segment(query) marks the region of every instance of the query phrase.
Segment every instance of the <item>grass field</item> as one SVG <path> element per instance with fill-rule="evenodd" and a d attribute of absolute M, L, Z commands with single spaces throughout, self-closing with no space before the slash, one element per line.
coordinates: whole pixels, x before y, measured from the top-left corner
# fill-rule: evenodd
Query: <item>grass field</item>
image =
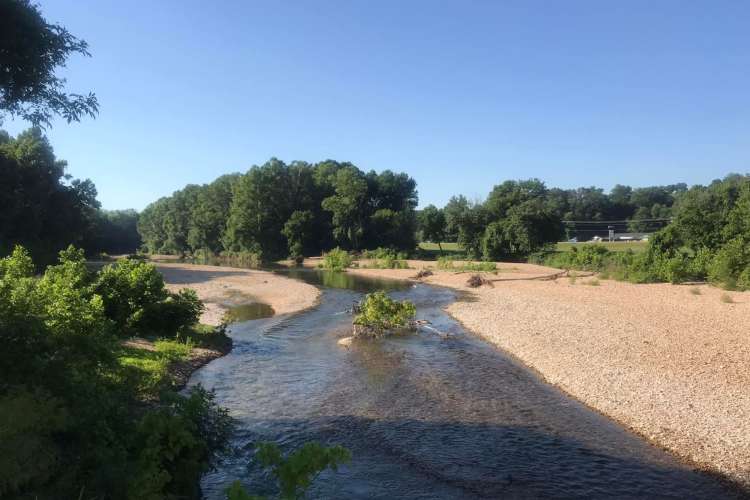
<path fill-rule="evenodd" d="M 442 245 L 443 252 L 458 252 L 462 251 L 458 244 L 454 242 L 444 242 L 440 244 Z M 421 249 L 429 251 L 439 251 L 439 247 L 437 243 L 422 242 L 418 245 Z"/>
<path fill-rule="evenodd" d="M 624 242 L 610 242 L 588 243 L 577 243 L 561 242 L 557 243 L 556 248 L 559 251 L 567 251 L 576 246 L 581 247 L 579 246 L 587 244 L 590 245 L 601 245 L 611 251 L 626 251 L 631 248 L 635 252 L 639 252 L 644 251 L 647 247 L 648 242 L 642 241 Z"/>
<path fill-rule="evenodd" d="M 626 251 L 631 248 L 634 252 L 640 252 L 645 250 L 648 243 L 643 241 L 634 241 L 632 242 L 611 242 L 589 243 L 578 243 L 560 242 L 556 244 L 556 251 L 569 251 L 573 246 L 592 245 L 601 245 L 611 251 Z M 463 252 L 456 242 L 446 242 L 442 244 L 444 254 L 459 253 Z M 423 242 L 418 245 L 423 250 L 437 254 L 439 253 L 439 246 L 435 243 Z"/>

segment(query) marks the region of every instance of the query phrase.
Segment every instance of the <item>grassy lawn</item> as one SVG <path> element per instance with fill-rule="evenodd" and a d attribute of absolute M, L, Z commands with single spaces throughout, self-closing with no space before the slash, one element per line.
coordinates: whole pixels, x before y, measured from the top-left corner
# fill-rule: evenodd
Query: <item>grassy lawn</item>
<path fill-rule="evenodd" d="M 647 248 L 648 242 L 642 241 L 635 241 L 631 242 L 607 242 L 593 243 L 589 242 L 579 243 L 560 242 L 556 244 L 556 250 L 561 252 L 568 251 L 575 246 L 590 245 L 601 245 L 611 251 L 617 252 L 624 251 L 631 249 L 635 252 L 642 252 Z M 443 253 L 446 257 L 452 257 L 452 254 L 462 254 L 463 252 L 457 243 L 453 242 L 442 243 Z M 418 245 L 421 249 L 431 254 L 432 258 L 436 258 L 440 256 L 439 248 L 437 243 L 422 242 Z"/>
<path fill-rule="evenodd" d="M 441 244 L 444 252 L 460 252 L 462 251 L 458 244 L 454 242 L 445 242 Z M 422 242 L 418 245 L 421 249 L 429 251 L 439 251 L 439 247 L 437 243 L 426 242 Z"/>
<path fill-rule="evenodd" d="M 122 366 L 129 381 L 140 395 L 144 397 L 156 395 L 160 389 L 171 387 L 171 378 L 168 370 L 170 363 L 188 359 L 191 351 L 191 344 L 168 340 L 158 340 L 148 345 L 122 345 L 118 354 L 119 361 Z"/>
<path fill-rule="evenodd" d="M 567 251 L 574 247 L 584 245 L 601 245 L 611 251 L 617 252 L 631 249 L 635 252 L 642 252 L 647 248 L 648 242 L 640 241 L 635 241 L 631 242 L 611 242 L 589 243 L 577 243 L 561 242 L 557 243 L 556 248 L 559 251 Z"/>

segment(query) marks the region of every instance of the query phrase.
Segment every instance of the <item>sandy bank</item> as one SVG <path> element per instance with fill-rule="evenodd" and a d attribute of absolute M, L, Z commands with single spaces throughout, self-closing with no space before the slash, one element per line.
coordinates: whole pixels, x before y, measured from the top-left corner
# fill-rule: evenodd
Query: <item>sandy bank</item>
<path fill-rule="evenodd" d="M 547 381 L 676 454 L 705 468 L 722 473 L 750 487 L 750 293 L 728 293 L 736 303 L 724 303 L 720 297 L 727 292 L 707 286 L 638 285 L 602 280 L 598 286 L 588 284 L 590 279 L 580 278 L 574 283 L 566 277 L 555 281 L 505 281 L 475 289 L 466 288 L 465 283 L 470 274 L 435 271 L 425 282 L 470 291 L 477 300 L 452 303 L 447 310 L 470 329 L 507 351 L 538 371 Z M 544 275 L 555 271 L 545 267 L 520 264 L 502 264 L 499 278 L 510 279 Z M 416 270 L 380 270 L 359 269 L 349 271 L 363 275 L 404 279 L 414 275 Z M 411 261 L 410 265 L 418 269 L 435 263 Z"/>
<path fill-rule="evenodd" d="M 196 265 L 180 263 L 153 263 L 163 275 L 169 289 L 174 291 L 184 288 L 193 288 L 207 307 L 200 321 L 206 324 L 219 325 L 228 306 L 252 302 L 260 302 L 270 305 L 277 314 L 292 313 L 313 306 L 316 302 L 320 292 L 313 286 L 265 271 L 252 270 L 218 266 Z"/>

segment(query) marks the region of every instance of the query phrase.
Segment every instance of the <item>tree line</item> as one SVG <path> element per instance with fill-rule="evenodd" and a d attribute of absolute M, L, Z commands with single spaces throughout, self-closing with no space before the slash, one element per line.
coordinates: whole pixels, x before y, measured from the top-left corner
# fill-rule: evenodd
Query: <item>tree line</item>
<path fill-rule="evenodd" d="M 364 172 L 351 163 L 328 160 L 314 164 L 298 161 L 287 164 L 280 160 L 273 158 L 262 165 L 252 167 L 244 174 L 225 175 L 206 185 L 190 185 L 147 206 L 140 215 L 138 225 L 145 249 L 151 253 L 194 254 L 205 251 L 215 254 L 226 252 L 248 252 L 260 255 L 265 260 L 316 254 L 336 246 L 349 250 L 358 250 L 383 246 L 396 249 L 413 250 L 416 245 L 416 208 L 418 201 L 415 181 L 405 173 L 395 173 L 389 170 Z"/>
<path fill-rule="evenodd" d="M 30 251 L 36 263 L 42 265 L 53 262 L 58 252 L 71 244 L 84 248 L 90 254 L 101 252 L 120 253 L 135 251 L 140 245 L 140 237 L 136 228 L 138 215 L 134 210 L 106 211 L 101 209 L 94 183 L 88 179 L 76 179 L 66 173 L 67 163 L 56 158 L 52 147 L 39 128 L 32 128 L 14 137 L 0 130 L 0 207 L 0 255 L 8 255 L 15 245 L 22 245 Z"/>
<path fill-rule="evenodd" d="M 443 209 L 430 205 L 420 211 L 419 222 L 420 235 L 422 239 L 439 243 L 443 241 L 458 242 L 469 258 L 490 260 L 511 259 L 523 259 L 553 242 L 576 236 L 587 240 L 592 236 L 584 231 L 579 235 L 574 227 L 564 225 L 562 221 L 602 221 L 606 231 L 606 220 L 629 221 L 627 225 L 633 231 L 647 231 L 655 228 L 652 218 L 666 219 L 672 215 L 673 206 L 688 189 L 686 184 L 634 188 L 618 184 L 608 194 L 602 188 L 584 187 L 573 189 L 549 188 L 539 179 L 509 180 L 495 186 L 484 201 L 471 201 L 461 195 L 452 197 Z"/>

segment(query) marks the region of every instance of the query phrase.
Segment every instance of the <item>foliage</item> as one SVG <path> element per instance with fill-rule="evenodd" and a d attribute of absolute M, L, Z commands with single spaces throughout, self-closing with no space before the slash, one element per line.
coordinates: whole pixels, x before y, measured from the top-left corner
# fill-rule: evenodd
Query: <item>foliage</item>
<path fill-rule="evenodd" d="M 127 259 L 104 267 L 93 284 L 93 289 L 102 299 L 107 316 L 115 323 L 121 335 L 129 336 L 138 334 L 148 336 L 160 335 L 174 338 L 180 330 L 195 324 L 203 310 L 203 306 L 194 291 L 187 289 L 181 290 L 177 293 L 170 293 L 166 288 L 162 276 L 153 265 L 141 260 Z"/>
<path fill-rule="evenodd" d="M 5 498 L 78 498 L 82 491 L 91 498 L 197 498 L 198 476 L 210 466 L 215 451 L 222 448 L 227 436 L 228 418 L 213 402 L 213 396 L 197 388 L 187 398 L 161 391 L 165 386 L 155 382 L 167 364 L 184 357 L 187 348 L 163 341 L 156 344 L 156 350 L 140 357 L 117 341 L 118 331 L 117 321 L 109 316 L 103 298 L 94 291 L 100 278 L 87 270 L 81 251 L 71 248 L 60 253 L 59 264 L 47 268 L 41 277 L 35 277 L 31 257 L 25 249 L 17 246 L 10 256 L 0 260 L 0 366 L 0 494 Z M 141 403 L 145 396 L 153 402 L 147 407 Z"/>
<path fill-rule="evenodd" d="M 388 296 L 385 292 L 379 291 L 366 295 L 359 305 L 358 312 L 353 320 L 354 325 L 364 327 L 364 331 L 371 332 L 375 335 L 381 335 L 389 331 L 396 329 L 400 329 L 409 327 L 416 313 L 416 309 L 413 303 L 406 301 L 397 301 Z"/>
<path fill-rule="evenodd" d="M 90 180 L 72 180 L 65 174 L 66 162 L 57 159 L 51 146 L 39 129 L 30 129 L 13 138 L 0 131 L 0 228 L 0 255 L 7 255 L 15 244 L 23 245 L 30 251 L 35 261 L 41 265 L 53 262 L 58 251 L 70 244 L 85 244 L 96 227 L 95 221 L 99 204 L 96 198 L 96 189 Z"/>
<path fill-rule="evenodd" d="M 293 260 L 304 256 L 306 248 L 309 248 L 309 242 L 312 236 L 314 216 L 310 210 L 300 211 L 298 210 L 293 212 L 284 225 L 282 233 L 287 239 L 289 252 L 289 255 Z"/>
<path fill-rule="evenodd" d="M 309 442 L 285 457 L 275 443 L 263 442 L 258 445 L 257 458 L 263 466 L 269 468 L 276 479 L 279 487 L 279 498 L 286 500 L 294 500 L 304 498 L 306 492 L 320 473 L 328 469 L 336 471 L 340 465 L 348 463 L 351 459 L 351 454 L 347 449 L 340 446 L 326 447 L 316 442 Z M 226 491 L 227 500 L 258 500 L 262 498 L 247 493 L 239 481 L 235 481 Z"/>
<path fill-rule="evenodd" d="M 227 264 L 245 268 L 260 268 L 262 265 L 262 259 L 260 254 L 247 251 L 224 251 L 219 256 L 220 261 Z"/>
<path fill-rule="evenodd" d="M 367 250 L 362 252 L 361 257 L 365 259 L 374 259 L 364 267 L 378 269 L 408 269 L 408 264 L 405 260 L 407 256 L 406 256 L 405 252 L 397 252 L 394 250 L 380 247 L 374 250 Z"/>
<path fill-rule="evenodd" d="M 135 474 L 129 481 L 128 497 L 149 499 L 172 498 L 201 498 L 198 478 L 210 469 L 211 464 L 220 453 L 226 449 L 232 427 L 231 421 L 226 410 L 217 406 L 213 394 L 198 386 L 191 389 L 187 397 L 171 394 L 159 408 L 144 415 L 135 427 L 132 448 L 135 453 Z"/>
<path fill-rule="evenodd" d="M 325 269 L 335 271 L 341 271 L 351 266 L 352 262 L 352 259 L 348 252 L 337 247 L 324 254 L 322 266 Z"/>
<path fill-rule="evenodd" d="M 141 237 L 137 230 L 138 212 L 132 210 L 98 210 L 94 216 L 91 229 L 84 239 L 83 246 L 91 251 L 103 251 L 110 254 L 125 254 L 137 251 L 142 245 Z"/>
<path fill-rule="evenodd" d="M 352 164 L 329 160 L 313 165 L 303 162 L 286 163 L 274 158 L 260 166 L 253 166 L 247 173 L 221 177 L 211 184 L 202 186 L 191 185 L 151 204 L 142 213 L 137 227 L 148 252 L 187 255 L 204 249 L 214 255 L 226 252 L 246 252 L 271 260 L 288 256 L 297 257 L 315 254 L 338 245 L 343 248 L 356 250 L 369 246 L 386 246 L 410 251 L 415 245 L 415 231 L 416 183 L 405 174 L 396 174 L 389 171 L 364 173 Z"/>
<path fill-rule="evenodd" d="M 433 205 L 428 205 L 419 213 L 419 228 L 421 232 L 422 240 L 436 243 L 442 253 L 442 247 L 441 243 L 446 239 L 446 220 L 444 212 Z"/>
<path fill-rule="evenodd" d="M 50 126 L 53 116 L 61 116 L 69 122 L 79 121 L 82 115 L 95 116 L 98 111 L 98 102 L 94 94 L 82 95 L 65 92 L 66 80 L 56 75 L 59 68 L 65 67 L 68 57 L 74 54 L 89 56 L 87 43 L 70 34 L 63 26 L 48 23 L 41 14 L 39 7 L 28 0 L 7 0 L 0 3 L 0 125 L 4 113 L 27 120 L 36 125 Z"/>
<path fill-rule="evenodd" d="M 351 461 L 351 455 L 349 451 L 341 446 L 325 447 L 316 442 L 308 442 L 284 458 L 276 443 L 261 443 L 258 448 L 257 458 L 265 466 L 271 468 L 271 472 L 277 479 L 280 491 L 280 498 L 289 500 L 301 498 L 317 476 L 326 469 L 337 470 L 339 466 Z"/>
<path fill-rule="evenodd" d="M 477 262 L 465 261 L 458 264 L 455 261 L 448 257 L 439 257 L 437 264 L 438 269 L 445 270 L 463 272 L 497 272 L 497 265 L 493 262 Z"/>
<path fill-rule="evenodd" d="M 575 246 L 568 252 L 544 252 L 532 257 L 532 261 L 563 268 L 604 271 L 616 278 L 639 282 L 667 281 L 674 283 L 707 279 L 714 283 L 729 289 L 750 289 L 750 176 L 731 175 L 721 181 L 716 181 L 709 186 L 696 186 L 683 193 L 675 207 L 674 221 L 665 228 L 655 233 L 650 240 L 646 250 L 638 255 L 631 251 L 614 253 L 599 245 Z"/>

